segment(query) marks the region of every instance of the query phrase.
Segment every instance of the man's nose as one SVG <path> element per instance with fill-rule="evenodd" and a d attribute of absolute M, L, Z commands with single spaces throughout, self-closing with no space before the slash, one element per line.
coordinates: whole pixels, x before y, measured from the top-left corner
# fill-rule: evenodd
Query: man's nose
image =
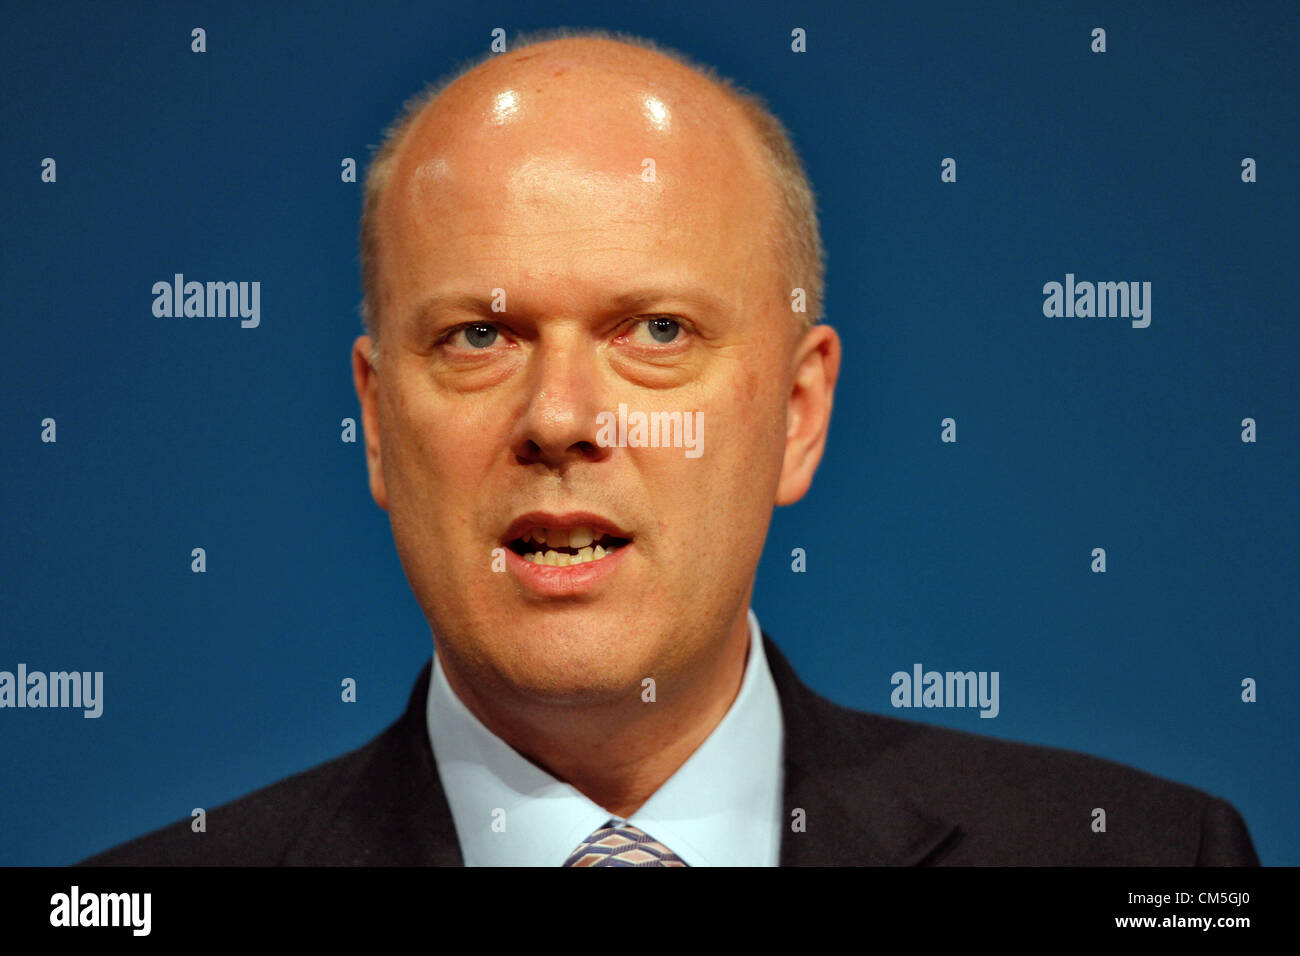
<path fill-rule="evenodd" d="M 601 410 L 600 399 L 603 389 L 598 357 L 593 344 L 572 340 L 562 343 L 539 344 L 530 359 L 530 365 L 524 379 L 529 393 L 515 433 L 514 448 L 517 459 L 526 464 L 538 463 L 554 468 L 578 461 L 598 461 L 608 457 L 612 449 L 597 445 L 598 415 Z"/>

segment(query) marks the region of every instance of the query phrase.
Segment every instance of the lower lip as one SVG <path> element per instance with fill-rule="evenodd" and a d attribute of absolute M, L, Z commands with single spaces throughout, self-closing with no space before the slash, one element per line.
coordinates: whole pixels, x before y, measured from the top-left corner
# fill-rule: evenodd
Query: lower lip
<path fill-rule="evenodd" d="M 517 554 L 510 548 L 506 548 L 506 563 L 511 573 L 528 591 L 543 597 L 561 598 L 579 596 L 591 591 L 602 581 L 614 573 L 626 559 L 628 550 L 633 546 L 629 543 L 614 550 L 601 559 L 562 567 L 536 564 Z"/>

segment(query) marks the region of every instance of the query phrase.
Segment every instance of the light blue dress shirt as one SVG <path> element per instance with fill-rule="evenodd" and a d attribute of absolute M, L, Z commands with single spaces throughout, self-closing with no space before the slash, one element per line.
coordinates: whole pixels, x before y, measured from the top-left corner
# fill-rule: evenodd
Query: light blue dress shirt
<path fill-rule="evenodd" d="M 690 757 L 627 821 L 668 847 L 690 866 L 778 866 L 783 822 L 783 725 L 779 699 L 767 662 L 757 617 L 749 610 L 750 646 L 739 694 L 719 724 Z M 623 820 L 524 758 L 482 724 L 451 690 L 435 651 L 426 709 L 427 725 L 437 768 L 453 819 L 466 866 L 560 866 L 590 834 L 611 819 Z"/>

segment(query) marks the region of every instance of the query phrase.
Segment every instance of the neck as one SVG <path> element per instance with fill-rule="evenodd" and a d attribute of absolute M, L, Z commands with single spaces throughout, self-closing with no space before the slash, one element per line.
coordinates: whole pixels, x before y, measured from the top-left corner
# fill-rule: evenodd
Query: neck
<path fill-rule="evenodd" d="M 566 782 L 615 816 L 628 818 L 664 784 L 717 727 L 738 695 L 747 662 L 750 637 L 747 615 L 742 612 L 724 640 L 712 645 L 713 653 L 695 665 L 690 673 L 657 685 L 654 703 L 643 702 L 638 688 L 635 695 L 622 695 L 622 700 L 585 705 L 539 704 L 534 701 L 506 703 L 502 695 L 478 694 L 446 658 L 439 657 L 449 684 L 460 700 L 494 734 L 551 775 Z"/>

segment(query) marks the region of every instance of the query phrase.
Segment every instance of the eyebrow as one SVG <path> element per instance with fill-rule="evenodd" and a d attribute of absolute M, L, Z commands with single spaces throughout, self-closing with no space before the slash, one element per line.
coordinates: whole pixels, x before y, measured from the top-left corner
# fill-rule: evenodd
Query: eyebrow
<path fill-rule="evenodd" d="M 488 316 L 494 314 L 491 308 L 492 298 L 472 293 L 460 292 L 447 292 L 430 296 L 421 301 L 413 311 L 412 315 L 417 320 L 432 316 L 438 313 L 460 311 Z"/>
<path fill-rule="evenodd" d="M 635 289 L 613 296 L 610 300 L 612 309 L 623 311 L 637 311 L 651 307 L 661 302 L 680 301 L 712 312 L 724 312 L 730 307 L 726 300 L 708 288 L 701 286 L 687 286 L 679 288 L 654 286 Z"/>
<path fill-rule="evenodd" d="M 611 295 L 601 308 L 601 312 L 635 312 L 650 308 L 661 303 L 681 302 L 711 313 L 724 314 L 730 307 L 726 300 L 706 287 L 695 285 L 682 287 L 662 286 L 645 286 Z M 462 312 L 487 318 L 497 318 L 504 314 L 492 311 L 492 297 L 471 292 L 451 291 L 434 294 L 422 300 L 412 313 L 414 319 L 419 322 L 445 312 Z"/>

